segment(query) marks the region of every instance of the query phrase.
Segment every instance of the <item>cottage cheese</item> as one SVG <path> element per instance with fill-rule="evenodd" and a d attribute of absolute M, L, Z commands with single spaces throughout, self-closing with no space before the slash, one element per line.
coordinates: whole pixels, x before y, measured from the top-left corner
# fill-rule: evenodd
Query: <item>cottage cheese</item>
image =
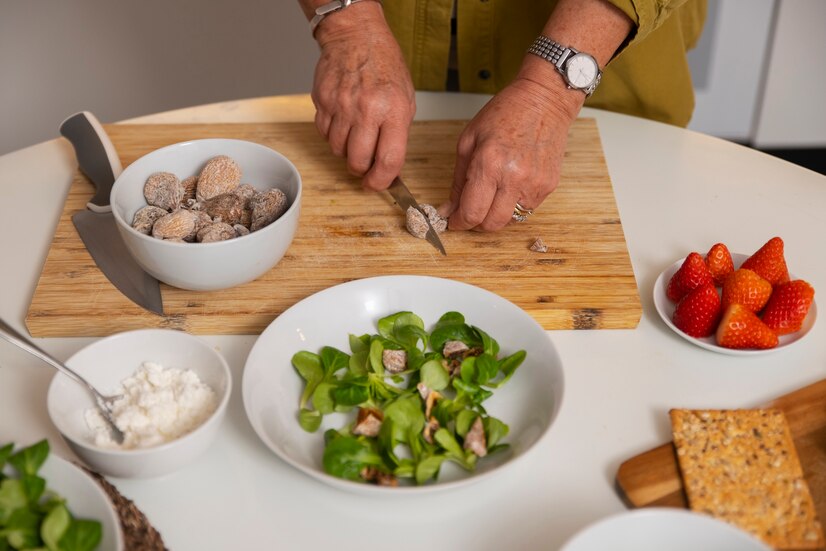
<path fill-rule="evenodd" d="M 129 449 L 153 447 L 175 439 L 190 432 L 204 422 L 216 409 L 218 400 L 214 391 L 200 380 L 196 373 L 191 370 L 165 368 L 157 363 L 145 362 L 133 375 L 123 380 L 113 394 L 122 395 L 113 405 L 112 419 L 125 436 L 121 446 L 112 440 L 108 425 L 96 407 L 85 411 L 86 422 L 92 431 L 95 444 L 101 447 Z"/>

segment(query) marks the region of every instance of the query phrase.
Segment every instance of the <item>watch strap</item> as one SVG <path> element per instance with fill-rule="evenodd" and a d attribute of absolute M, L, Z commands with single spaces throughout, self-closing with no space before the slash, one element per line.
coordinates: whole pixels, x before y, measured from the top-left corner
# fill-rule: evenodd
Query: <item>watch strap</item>
<path fill-rule="evenodd" d="M 309 23 L 311 35 L 315 35 L 316 29 L 323 19 L 327 16 L 348 7 L 353 4 L 363 1 L 364 0 L 333 0 L 316 8 L 315 13 Z M 381 0 L 372 0 L 377 2 L 381 3 Z"/>
<path fill-rule="evenodd" d="M 550 62 L 565 79 L 568 88 L 582 90 L 588 98 L 594 91 L 601 80 L 602 72 L 597 65 L 597 74 L 593 83 L 586 88 L 581 88 L 571 85 L 566 74 L 565 66 L 568 59 L 583 52 L 581 52 L 571 47 L 565 46 L 543 35 L 539 35 L 528 49 L 528 53 L 533 54 Z M 589 54 L 585 54 L 592 58 Z"/>

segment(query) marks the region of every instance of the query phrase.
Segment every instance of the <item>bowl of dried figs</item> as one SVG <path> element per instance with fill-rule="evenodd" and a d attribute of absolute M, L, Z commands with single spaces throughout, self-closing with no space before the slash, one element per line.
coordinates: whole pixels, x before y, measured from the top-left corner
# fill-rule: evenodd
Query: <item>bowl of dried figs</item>
<path fill-rule="evenodd" d="M 263 144 L 233 139 L 202 139 L 170 145 L 152 152 L 136 160 L 123 171 L 114 184 L 110 201 L 118 229 L 129 251 L 141 267 L 160 281 L 175 287 L 191 290 L 210 291 L 233 287 L 258 278 L 278 263 L 291 243 L 298 224 L 301 194 L 301 178 L 295 166 L 283 155 Z"/>

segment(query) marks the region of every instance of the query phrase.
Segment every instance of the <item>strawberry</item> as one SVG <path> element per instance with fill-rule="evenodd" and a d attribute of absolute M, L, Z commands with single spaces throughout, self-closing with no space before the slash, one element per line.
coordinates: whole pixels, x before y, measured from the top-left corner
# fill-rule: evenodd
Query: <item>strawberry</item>
<path fill-rule="evenodd" d="M 716 332 L 716 338 L 718 345 L 726 348 L 737 349 L 744 349 L 748 348 L 765 349 L 776 347 L 778 343 L 778 336 L 757 317 L 757 315 L 742 305 L 736 303 L 728 306 L 724 312 Z"/>
<path fill-rule="evenodd" d="M 679 269 L 672 277 L 669 282 L 666 291 L 668 298 L 674 302 L 678 302 L 690 291 L 707 283 L 713 283 L 713 277 L 702 257 L 697 252 L 693 252 L 688 255 Z"/>
<path fill-rule="evenodd" d="M 728 275 L 734 271 L 733 261 L 729 249 L 722 243 L 717 243 L 712 246 L 705 257 L 705 261 L 712 275 L 715 286 L 721 286 Z"/>
<path fill-rule="evenodd" d="M 784 255 L 784 241 L 779 237 L 773 237 L 743 263 L 740 267 L 752 270 L 762 277 L 770 282 L 773 286 L 789 281 L 789 275 Z"/>
<path fill-rule="evenodd" d="M 677 305 L 672 318 L 675 326 L 690 336 L 697 338 L 706 337 L 714 333 L 721 315 L 721 300 L 713 283 L 707 283 L 687 293 Z"/>
<path fill-rule="evenodd" d="M 729 274 L 722 286 L 722 305 L 723 309 L 734 303 L 738 303 L 746 307 L 753 312 L 758 312 L 766 305 L 772 293 L 772 284 L 753 271 L 745 268 L 741 268 Z"/>
<path fill-rule="evenodd" d="M 803 280 L 795 280 L 777 286 L 771 296 L 762 317 L 763 322 L 778 335 L 783 335 L 800 330 L 802 323 L 806 317 L 814 298 L 814 289 L 809 283 Z"/>

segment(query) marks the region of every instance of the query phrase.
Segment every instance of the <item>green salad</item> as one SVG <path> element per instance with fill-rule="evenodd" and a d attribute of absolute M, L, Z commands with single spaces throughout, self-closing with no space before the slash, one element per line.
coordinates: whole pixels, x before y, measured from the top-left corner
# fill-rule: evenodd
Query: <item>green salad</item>
<path fill-rule="evenodd" d="M 487 413 L 483 403 L 511 378 L 526 356 L 524 349 L 499 359 L 499 343 L 480 328 L 467 324 L 463 315 L 457 312 L 445 312 L 428 333 L 422 319 L 412 312 L 402 311 L 380 319 L 377 324 L 378 334 L 349 335 L 350 354 L 326 345 L 319 352 L 301 351 L 292 356 L 292 364 L 305 383 L 299 403 L 298 421 L 305 431 L 314 432 L 320 428 L 324 415 L 339 412 L 354 412 L 353 421 L 339 430 L 331 429 L 324 433 L 323 467 L 328 474 L 349 480 L 393 486 L 403 479 L 420 485 L 437 479 L 443 462 L 450 461 L 471 472 L 479 459 L 507 447 L 502 441 L 509 431 L 508 425 Z"/>
<path fill-rule="evenodd" d="M 0 447 L 0 551 L 13 550 L 52 551 L 91 551 L 99 545 L 102 537 L 102 526 L 98 521 L 73 518 L 64 499 L 47 489 L 47 481 L 37 474 L 50 453 L 48 441 L 43 440 L 33 445 L 14 452 L 14 444 L 10 443 Z M 6 475 L 11 471 L 15 471 L 14 475 Z M 6 464 L 10 465 L 11 469 L 6 469 Z"/>

